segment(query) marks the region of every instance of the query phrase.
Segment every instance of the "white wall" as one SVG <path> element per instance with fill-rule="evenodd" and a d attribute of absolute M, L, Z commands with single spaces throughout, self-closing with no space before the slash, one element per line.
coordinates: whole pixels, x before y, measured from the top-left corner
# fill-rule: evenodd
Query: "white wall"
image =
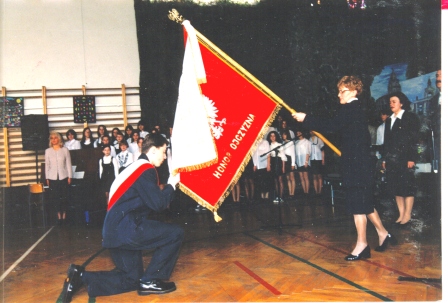
<path fill-rule="evenodd" d="M 73 95 L 82 95 L 81 87 L 85 85 L 87 95 L 95 95 L 97 123 L 89 125 L 94 130 L 98 124 L 124 129 L 123 104 L 121 89 L 122 83 L 127 87 L 126 94 L 127 123 L 136 126 L 141 114 L 138 90 L 132 87 L 139 87 L 139 62 L 134 5 L 134 0 L 0 0 L 0 87 L 5 87 L 7 96 L 24 97 L 24 114 L 43 114 L 45 105 L 49 119 L 49 128 L 63 133 L 70 128 L 77 129 L 79 135 L 85 125 L 73 123 Z M 0 133 L 0 171 L 5 172 L 7 162 L 10 166 L 10 186 L 24 185 L 35 182 L 35 152 L 22 151 L 21 128 L 9 128 L 7 131 L 9 159 L 5 159 L 4 134 Z M 44 103 L 41 91 L 42 86 L 47 87 L 47 99 Z M 7 184 L 5 174 L 0 174 L 0 185 Z M 43 151 L 40 151 L 38 163 L 44 162 Z M 105 90 L 96 90 L 96 88 L 108 88 Z"/>
<path fill-rule="evenodd" d="M 0 85 L 10 90 L 21 89 L 38 89 L 44 86 L 48 88 L 71 88 L 86 85 L 86 87 L 119 87 L 122 83 L 128 86 L 139 86 L 139 63 L 134 6 L 133 0 L 0 0 Z"/>

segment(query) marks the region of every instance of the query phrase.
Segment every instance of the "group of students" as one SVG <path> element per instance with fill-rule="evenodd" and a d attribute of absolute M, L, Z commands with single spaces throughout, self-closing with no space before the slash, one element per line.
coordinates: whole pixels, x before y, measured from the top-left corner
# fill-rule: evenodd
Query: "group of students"
<path fill-rule="evenodd" d="M 310 174 L 312 177 L 315 195 L 319 195 L 322 193 L 323 181 L 323 167 L 325 163 L 324 142 L 311 131 L 309 136 L 301 129 L 296 130 L 295 132 L 288 128 L 288 122 L 278 115 L 278 128 L 271 127 L 254 152 L 241 178 L 245 188 L 247 198 L 250 202 L 254 200 L 255 188 L 260 188 L 256 191 L 261 193 L 261 199 L 267 199 L 272 198 L 274 203 L 284 202 L 283 198 L 285 190 L 285 182 L 287 185 L 287 193 L 290 198 L 295 197 L 296 180 L 296 172 L 297 170 L 304 195 L 310 194 Z M 232 190 L 233 202 L 239 202 L 241 184 L 237 183 Z"/>

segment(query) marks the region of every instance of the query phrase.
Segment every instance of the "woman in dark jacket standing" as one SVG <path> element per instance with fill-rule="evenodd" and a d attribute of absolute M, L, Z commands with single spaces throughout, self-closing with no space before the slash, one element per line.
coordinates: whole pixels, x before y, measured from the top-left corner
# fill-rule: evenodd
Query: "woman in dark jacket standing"
<path fill-rule="evenodd" d="M 395 223 L 404 226 L 409 223 L 414 202 L 414 198 L 416 190 L 414 171 L 415 164 L 418 158 L 417 146 L 420 123 L 418 117 L 414 113 L 410 112 L 410 100 L 401 92 L 389 93 L 390 107 L 393 114 L 386 120 L 384 139 L 385 157 L 383 163 L 383 167 L 386 171 L 389 191 L 395 198 L 399 212 L 399 216 Z"/>
<path fill-rule="evenodd" d="M 338 83 L 339 92 L 338 96 L 342 105 L 336 116 L 331 119 L 322 119 L 303 113 L 296 113 L 292 116 L 298 121 L 303 123 L 303 127 L 320 132 L 333 132 L 340 131 L 342 140 L 341 153 L 342 183 L 345 188 L 347 211 L 354 216 L 354 220 L 357 232 L 357 243 L 351 254 L 345 257 L 345 261 L 354 261 L 371 256 L 366 234 L 367 218 L 372 222 L 376 229 L 379 239 L 379 246 L 374 249 L 378 251 L 384 251 L 390 242 L 395 243 L 395 239 L 384 227 L 378 213 L 374 207 L 373 182 L 373 162 L 370 158 L 370 138 L 367 120 L 357 97 L 361 94 L 363 85 L 360 79 L 354 76 L 344 76 Z"/>

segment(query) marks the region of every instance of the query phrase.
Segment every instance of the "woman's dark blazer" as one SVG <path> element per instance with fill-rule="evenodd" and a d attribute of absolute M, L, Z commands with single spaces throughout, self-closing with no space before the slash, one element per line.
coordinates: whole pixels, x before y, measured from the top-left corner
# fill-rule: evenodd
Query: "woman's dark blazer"
<path fill-rule="evenodd" d="M 341 171 L 343 186 L 348 187 L 365 187 L 372 186 L 373 182 L 373 162 L 370 156 L 370 137 L 367 120 L 364 112 L 361 107 L 360 101 L 355 100 L 347 104 L 342 105 L 336 116 L 330 119 L 321 119 L 307 114 L 303 122 L 303 127 L 323 133 L 336 132 L 341 132 L 341 146 L 339 148 L 341 152 Z"/>
<path fill-rule="evenodd" d="M 417 146 L 418 142 L 418 134 L 420 127 L 420 122 L 418 116 L 412 112 L 406 110 L 403 114 L 401 119 L 397 118 L 391 130 L 391 118 L 389 117 L 386 121 L 385 127 L 384 142 L 386 169 L 387 167 L 387 162 L 392 161 L 397 161 L 397 163 L 401 163 L 407 167 L 407 162 L 410 161 L 416 162 L 418 158 Z"/>

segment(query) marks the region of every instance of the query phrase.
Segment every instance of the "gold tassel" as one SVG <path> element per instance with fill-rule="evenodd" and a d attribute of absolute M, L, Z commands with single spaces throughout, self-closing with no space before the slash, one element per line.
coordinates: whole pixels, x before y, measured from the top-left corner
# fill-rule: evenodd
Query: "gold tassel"
<path fill-rule="evenodd" d="M 213 212 L 214 216 L 215 222 L 219 222 L 223 220 L 222 219 L 218 214 L 217 211 L 215 211 Z"/>

